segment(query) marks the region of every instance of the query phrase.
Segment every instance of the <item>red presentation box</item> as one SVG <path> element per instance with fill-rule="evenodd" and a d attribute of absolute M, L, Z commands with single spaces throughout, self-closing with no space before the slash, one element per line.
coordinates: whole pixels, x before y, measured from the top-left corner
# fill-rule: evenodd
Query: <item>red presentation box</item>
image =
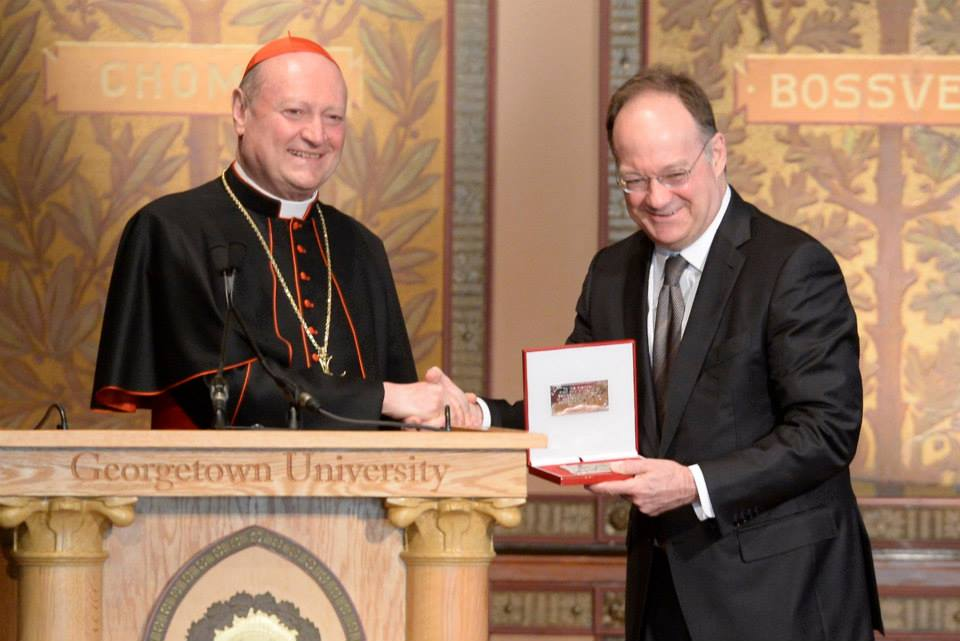
<path fill-rule="evenodd" d="M 561 485 L 591 484 L 607 480 L 630 478 L 609 470 L 610 462 L 639 457 L 635 340 L 575 344 L 558 347 L 523 350 L 524 394 L 527 431 L 548 435 L 548 447 L 529 451 L 528 462 L 531 473 Z"/>

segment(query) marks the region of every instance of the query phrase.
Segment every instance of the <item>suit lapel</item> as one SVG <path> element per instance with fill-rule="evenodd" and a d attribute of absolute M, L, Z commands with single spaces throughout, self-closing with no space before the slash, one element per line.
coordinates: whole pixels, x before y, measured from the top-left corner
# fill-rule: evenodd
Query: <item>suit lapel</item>
<path fill-rule="evenodd" d="M 724 310 L 745 260 L 737 248 L 750 237 L 750 213 L 737 194 L 733 191 L 727 211 L 718 229 L 706 261 L 692 308 L 676 359 L 672 364 L 667 400 L 667 410 L 659 446 L 659 456 L 665 455 L 676 433 L 683 411 L 687 404 L 721 320 Z"/>
<path fill-rule="evenodd" d="M 627 336 L 636 339 L 637 386 L 638 384 L 640 452 L 645 455 L 652 456 L 656 453 L 656 414 L 647 333 L 648 300 L 647 289 L 653 244 L 641 233 L 636 233 L 636 250 L 631 253 L 626 265 L 623 299 L 624 303 L 624 328 Z"/>

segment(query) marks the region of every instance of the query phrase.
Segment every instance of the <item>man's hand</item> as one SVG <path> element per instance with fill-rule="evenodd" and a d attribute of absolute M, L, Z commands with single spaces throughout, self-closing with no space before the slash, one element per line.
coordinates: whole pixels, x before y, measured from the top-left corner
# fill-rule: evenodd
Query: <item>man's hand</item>
<path fill-rule="evenodd" d="M 424 381 L 415 383 L 403 384 L 384 382 L 384 398 L 381 412 L 385 415 L 398 420 L 405 420 L 409 417 L 431 417 L 443 414 L 444 394 L 441 384 Z"/>
<path fill-rule="evenodd" d="M 451 424 L 460 427 L 480 427 L 482 422 L 482 413 L 476 402 L 476 395 L 472 393 L 465 393 L 438 367 L 431 367 L 424 376 L 425 381 L 441 384 L 444 394 L 444 403 L 451 407 Z M 443 417 L 441 416 L 439 425 L 443 425 Z"/>
<path fill-rule="evenodd" d="M 693 475 L 689 468 L 674 461 L 665 459 L 640 458 L 611 463 L 611 470 L 617 473 L 634 475 L 629 479 L 602 482 L 586 487 L 596 494 L 618 495 L 628 500 L 639 508 L 644 514 L 655 516 L 684 505 L 692 504 L 698 497 L 696 486 Z"/>
<path fill-rule="evenodd" d="M 482 412 L 476 404 L 476 396 L 471 393 L 464 393 L 439 367 L 431 367 L 426 373 L 422 382 L 410 384 L 402 384 L 384 383 L 384 392 L 383 413 L 408 423 L 421 424 L 437 427 L 443 426 L 445 421 L 444 405 L 450 406 L 451 424 L 460 427 L 480 427 L 482 420 Z"/>

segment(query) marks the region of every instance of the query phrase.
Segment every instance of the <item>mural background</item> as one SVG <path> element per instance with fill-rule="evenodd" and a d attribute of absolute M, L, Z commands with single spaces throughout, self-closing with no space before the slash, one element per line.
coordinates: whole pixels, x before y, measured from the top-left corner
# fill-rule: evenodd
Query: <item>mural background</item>
<path fill-rule="evenodd" d="M 103 300 L 118 236 L 127 218 L 149 198 L 203 182 L 219 172 L 233 156 L 233 136 L 227 113 L 229 83 L 221 90 L 223 110 L 218 116 L 196 108 L 168 114 L 140 110 L 68 110 L 66 96 L 103 91 L 102 81 L 88 73 L 48 74 L 46 52 L 69 71 L 75 47 L 105 47 L 124 42 L 126 63 L 157 61 L 156 48 L 174 44 L 197 47 L 212 59 L 220 45 L 250 45 L 287 31 L 324 40 L 349 62 L 351 132 L 341 168 L 323 196 L 372 227 L 387 243 L 420 367 L 446 363 L 467 389 L 483 389 L 487 296 L 509 302 L 508 293 L 485 290 L 486 144 L 488 2 L 478 0 L 137 0 L 0 0 L 0 425 L 30 428 L 51 400 L 66 402 L 73 425 L 112 427 L 142 425 L 144 421 L 86 411 Z M 612 0 L 596 4 L 609 20 L 609 37 L 603 42 L 600 101 L 643 62 L 667 62 L 689 71 L 708 88 L 730 145 L 730 180 L 746 198 L 821 238 L 839 257 L 859 315 L 867 408 L 855 470 L 863 495 L 955 495 L 960 467 L 960 127 L 954 124 L 757 122 L 736 90 L 739 73 L 749 72 L 755 56 L 897 56 L 955 63 L 960 52 L 960 5 L 952 0 Z M 602 243 L 632 233 L 608 166 L 601 181 Z M 569 317 L 569 304 L 541 314 Z M 454 56 L 453 43 L 470 47 L 463 56 Z M 155 91 L 147 72 L 140 92 Z"/>
<path fill-rule="evenodd" d="M 58 400 L 68 406 L 72 426 L 142 427 L 147 417 L 90 413 L 88 405 L 103 303 L 119 235 L 127 219 L 144 203 L 164 193 L 185 189 L 215 177 L 233 159 L 235 139 L 229 115 L 229 95 L 255 45 L 288 32 L 324 42 L 341 60 L 350 87 L 349 134 L 340 169 L 320 196 L 377 231 L 387 247 L 419 368 L 442 363 L 445 284 L 448 100 L 448 3 L 444 0 L 45 0 L 0 2 L 0 406 L 0 425 L 11 428 L 32 427 L 48 403 Z M 250 45 L 223 77 L 213 73 L 221 44 Z M 193 61 L 170 71 L 161 63 L 172 45 L 190 46 Z M 110 74 L 77 61 L 104 53 L 112 65 Z M 69 97 L 88 99 L 84 106 L 71 111 Z M 110 97 L 123 95 L 126 104 L 114 108 Z M 164 105 L 180 105 L 178 113 L 161 113 Z M 209 101 L 223 107 L 207 114 Z"/>
<path fill-rule="evenodd" d="M 611 92 L 640 63 L 666 63 L 689 72 L 707 89 L 728 142 L 730 183 L 747 199 L 775 217 L 801 227 L 824 242 L 839 259 L 859 318 L 865 395 L 865 420 L 853 473 L 864 482 L 860 495 L 955 494 L 960 485 L 960 226 L 960 128 L 957 120 L 903 125 L 907 111 L 894 109 L 878 124 L 858 125 L 855 118 L 833 123 L 761 122 L 735 89 L 738 75 L 750 75 L 751 58 L 761 54 L 774 57 L 773 69 L 785 72 L 798 69 L 797 55 L 843 58 L 850 72 L 862 73 L 861 99 L 864 106 L 872 98 L 862 57 L 899 55 L 923 63 L 960 53 L 960 5 L 952 0 L 653 0 L 646 2 L 612 1 L 609 88 Z M 606 228 L 610 241 L 631 233 L 635 227 L 626 217 L 608 165 L 603 189 L 609 210 Z M 909 78 L 912 99 L 940 100 L 948 117 L 957 107 L 937 91 L 939 76 L 922 95 L 922 73 Z M 617 34 L 638 34 L 640 48 L 627 46 Z M 895 73 L 894 89 L 903 80 L 890 62 L 886 70 Z M 813 86 L 809 104 L 824 102 Z M 802 63 L 817 72 L 817 58 Z"/>

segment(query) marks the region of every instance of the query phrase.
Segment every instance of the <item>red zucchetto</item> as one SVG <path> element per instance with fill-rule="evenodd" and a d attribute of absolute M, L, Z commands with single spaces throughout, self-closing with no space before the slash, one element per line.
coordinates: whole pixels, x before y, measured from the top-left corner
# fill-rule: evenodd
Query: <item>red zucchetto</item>
<path fill-rule="evenodd" d="M 338 66 L 336 61 L 325 48 L 313 41 L 305 38 L 295 37 L 289 34 L 287 36 L 278 38 L 262 46 L 251 58 L 244 72 L 245 77 L 257 64 L 274 57 L 290 53 L 305 52 L 314 53 L 324 56 Z"/>

